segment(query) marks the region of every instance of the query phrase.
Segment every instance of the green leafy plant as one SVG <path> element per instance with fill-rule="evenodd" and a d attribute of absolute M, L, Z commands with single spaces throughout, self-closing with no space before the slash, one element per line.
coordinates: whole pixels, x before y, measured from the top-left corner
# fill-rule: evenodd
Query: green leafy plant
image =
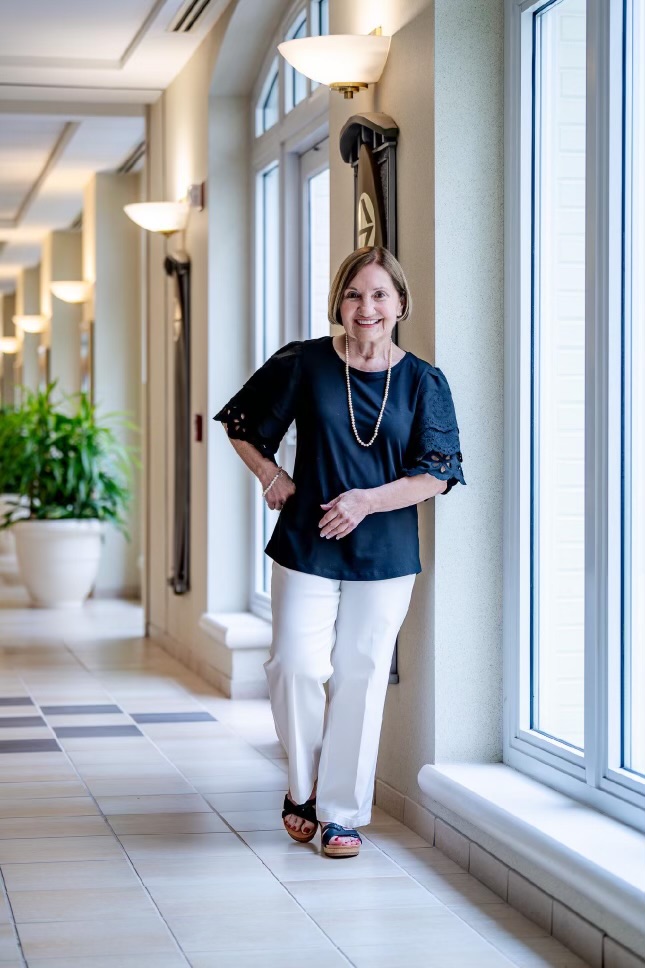
<path fill-rule="evenodd" d="M 0 494 L 15 494 L 18 488 L 18 479 L 16 470 L 18 457 L 22 444 L 21 425 L 21 412 L 14 407 L 0 407 Z"/>
<path fill-rule="evenodd" d="M 127 538 L 126 515 L 130 500 L 129 482 L 133 465 L 136 461 L 132 448 L 124 446 L 117 437 L 114 425 L 135 429 L 120 414 L 111 414 L 106 417 L 114 426 L 97 424 L 96 409 L 85 393 L 60 402 L 53 401 L 54 383 L 44 391 L 27 393 L 25 401 L 17 413 L 16 421 L 19 425 L 18 440 L 13 439 L 11 456 L 14 492 L 31 519 L 92 519 L 113 523 Z M 11 526 L 13 512 L 8 512 L 0 524 L 0 528 Z M 62 407 L 73 402 L 76 407 L 70 412 Z"/>

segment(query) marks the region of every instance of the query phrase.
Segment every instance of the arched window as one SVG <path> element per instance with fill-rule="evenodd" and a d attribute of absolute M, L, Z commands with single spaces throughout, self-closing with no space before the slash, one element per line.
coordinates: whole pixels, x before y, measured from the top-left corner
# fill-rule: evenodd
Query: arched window
<path fill-rule="evenodd" d="M 253 369 L 257 368 L 276 350 L 290 340 L 313 338 L 330 333 L 326 309 L 329 280 L 329 213 L 328 88 L 314 84 L 275 55 L 276 45 L 283 39 L 293 39 L 328 31 L 327 0 L 316 0 L 291 7 L 269 49 L 256 88 L 252 159 L 254 184 L 253 241 L 254 253 L 254 350 Z M 270 618 L 270 564 L 263 552 L 278 515 L 267 509 L 256 487 L 250 609 L 263 617 Z M 295 454 L 295 428 L 290 429 L 279 454 L 279 462 L 290 471 Z"/>

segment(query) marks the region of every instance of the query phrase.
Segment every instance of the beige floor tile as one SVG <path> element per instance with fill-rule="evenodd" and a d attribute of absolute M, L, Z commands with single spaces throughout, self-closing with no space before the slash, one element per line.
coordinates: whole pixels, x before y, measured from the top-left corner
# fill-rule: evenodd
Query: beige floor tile
<path fill-rule="evenodd" d="M 223 952 L 190 953 L 190 963 L 193 968 L 347 968 L 349 962 L 332 944 L 324 947 L 308 948 L 301 948 L 295 953 L 292 948 L 276 950 L 262 949 L 252 952 L 236 950 Z"/>
<path fill-rule="evenodd" d="M 156 913 L 156 909 L 147 893 L 142 887 L 111 891 L 87 888 L 82 890 L 59 889 L 46 891 L 20 891 L 11 893 L 11 902 L 16 923 L 30 922 L 104 920 L 127 918 L 135 918 Z"/>
<path fill-rule="evenodd" d="M 419 849 L 430 848 L 429 844 L 411 830 L 404 827 L 403 831 L 395 830 L 385 827 L 375 827 L 371 825 L 361 829 L 361 833 L 372 842 L 387 853 L 392 855 L 402 848 L 408 848 Z"/>
<path fill-rule="evenodd" d="M 281 812 L 284 799 L 284 791 L 280 790 L 245 793 L 222 793 L 208 794 L 205 798 L 215 810 L 222 814 L 228 811 L 257 810 L 277 810 Z"/>
<path fill-rule="evenodd" d="M 36 739 L 56 739 L 55 735 L 52 730 L 45 726 L 31 726 L 27 727 L 19 726 L 17 727 L 8 727 L 0 729 L 0 741 Z"/>
<path fill-rule="evenodd" d="M 155 835 L 120 835 L 121 844 L 132 859 L 151 859 L 205 857 L 221 855 L 250 855 L 248 847 L 232 832 L 217 832 L 215 833 L 189 834 L 178 833 Z"/>
<path fill-rule="evenodd" d="M 223 832 L 231 833 L 229 829 L 222 819 L 216 814 L 212 812 L 187 812 L 165 813 L 153 811 L 144 814 L 133 812 L 116 815 L 108 815 L 107 820 L 117 835 L 142 834 L 193 834 Z"/>
<path fill-rule="evenodd" d="M 127 714 L 114 712 L 112 713 L 90 714 L 85 715 L 81 714 L 46 714 L 47 723 L 53 728 L 58 727 L 78 726 L 79 727 L 87 726 L 111 725 L 133 725 L 133 721 Z"/>
<path fill-rule="evenodd" d="M 469 900 L 484 904 L 498 904 L 501 898 L 475 878 L 465 872 L 459 873 L 446 873 L 434 871 L 421 871 L 415 869 L 408 872 L 433 894 L 447 905 L 458 904 L 465 900 Z"/>
<path fill-rule="evenodd" d="M 174 765 L 165 760 L 161 760 L 148 763 L 141 761 L 128 762 L 100 763 L 75 764 L 78 772 L 86 784 L 93 783 L 98 780 L 115 780 L 143 778 L 170 779 L 182 782 L 183 778 Z"/>
<path fill-rule="evenodd" d="M 0 798 L 0 819 L 63 816 L 70 817 L 96 815 L 100 812 L 93 799 L 87 796 L 80 797 L 26 798 Z"/>
<path fill-rule="evenodd" d="M 499 952 L 494 949 L 476 952 L 457 950 L 446 950 L 442 947 L 439 952 L 424 944 L 409 944 L 404 941 L 402 943 L 388 945 L 344 946 L 342 950 L 355 968 L 511 968 L 512 963 Z"/>
<path fill-rule="evenodd" d="M 19 925 L 19 936 L 28 961 L 40 957 L 82 957 L 129 954 L 139 951 L 149 956 L 153 953 L 177 953 L 177 947 L 173 937 L 161 918 L 155 914 L 141 916 L 132 920 L 128 919 L 93 921 L 66 921 L 27 923 Z"/>
<path fill-rule="evenodd" d="M 388 877 L 356 878 L 350 880 L 334 879 L 322 881 L 318 880 L 285 881 L 284 886 L 307 911 L 315 915 L 316 912 L 338 912 L 370 909 L 372 907 L 418 907 L 442 904 L 437 899 L 409 877 Z"/>
<path fill-rule="evenodd" d="M 115 797 L 98 797 L 97 802 L 105 815 L 131 814 L 176 813 L 186 812 L 191 813 L 197 813 L 201 812 L 212 814 L 212 809 L 205 799 L 198 794 L 190 793 L 168 794 L 146 795 Z M 228 831 L 228 827 L 223 824 L 219 829 Z"/>
<path fill-rule="evenodd" d="M 283 798 L 286 791 L 287 783 L 284 775 L 272 772 L 268 775 L 259 776 L 256 772 L 242 771 L 242 772 L 218 774 L 195 778 L 191 780 L 192 784 L 200 793 L 205 794 L 280 791 Z"/>
<path fill-rule="evenodd" d="M 74 773 L 74 779 L 60 781 L 28 782 L 6 782 L 0 783 L 0 799 L 4 802 L 13 798 L 49 798 L 86 797 L 88 790 Z"/>
<path fill-rule="evenodd" d="M 158 887 L 175 887 L 184 883 L 196 884 L 206 882 L 220 883 L 245 882 L 251 877 L 257 876 L 272 877 L 265 865 L 254 854 L 247 855 L 225 854 L 190 857 L 134 858 L 133 863 L 137 873 L 145 885 L 151 889 Z"/>
<path fill-rule="evenodd" d="M 116 777 L 109 779 L 85 779 L 86 784 L 93 796 L 98 797 L 121 796 L 119 797 L 143 795 L 195 793 L 195 788 L 179 775 L 138 777 L 134 775 L 127 777 Z"/>
<path fill-rule="evenodd" d="M 225 811 L 220 811 L 221 815 L 235 831 L 279 831 L 284 835 L 284 827 L 281 815 L 281 810 L 274 808 L 265 810 Z"/>
<path fill-rule="evenodd" d="M 268 941 L 277 947 L 289 947 L 293 950 L 324 945 L 327 940 L 316 924 L 303 912 L 294 912 L 287 917 L 250 909 L 234 914 L 222 914 L 213 910 L 208 917 L 168 917 L 168 924 L 183 950 L 188 953 L 192 951 L 224 951 L 233 949 L 240 951 L 266 948 Z"/>
<path fill-rule="evenodd" d="M 225 879 L 195 882 L 185 881 L 178 883 L 168 883 L 164 886 L 147 886 L 150 894 L 162 915 L 180 917 L 203 916 L 212 910 L 225 910 L 230 913 L 240 910 L 245 911 L 249 909 L 264 911 L 268 908 L 291 912 L 298 909 L 296 902 L 288 891 L 274 878 L 266 872 L 257 874 L 250 874 L 243 880 L 233 881 Z"/>
<path fill-rule="evenodd" d="M 403 846 L 394 847 L 391 843 L 387 851 L 389 855 L 396 858 L 398 864 L 411 873 L 418 871 L 423 872 L 432 872 L 462 874 L 466 872 L 453 860 L 434 847 L 414 848 Z"/>
<path fill-rule="evenodd" d="M 46 782 L 61 783 L 65 781 L 80 782 L 75 770 L 65 761 L 65 757 L 59 752 L 57 762 L 53 764 L 36 764 L 28 760 L 24 763 L 11 765 L 5 762 L 6 754 L 2 754 L 2 775 L 3 785 L 17 783 L 22 785 Z"/>
<path fill-rule="evenodd" d="M 59 889 L 64 890 L 81 890 L 90 889 L 113 890 L 128 889 L 140 885 L 140 880 L 122 851 L 120 856 L 114 859 L 90 861 L 67 861 L 36 863 L 8 864 L 3 866 L 2 870 L 10 897 L 16 892 Z"/>
<path fill-rule="evenodd" d="M 122 764 L 140 764 L 152 766 L 156 764 L 164 768 L 169 768 L 169 761 L 149 743 L 142 746 L 138 744 L 137 749 L 109 749 L 103 750 L 99 749 L 86 751 L 72 751 L 68 754 L 69 758 L 76 767 L 85 767 L 89 765 Z"/>
<path fill-rule="evenodd" d="M 337 912 L 328 913 L 316 912 L 315 919 L 331 940 L 338 946 L 354 945 L 397 944 L 403 939 L 410 944 L 428 944 L 435 951 L 440 947 L 474 951 L 488 950 L 489 944 L 441 904 L 431 905 L 426 904 L 418 907 L 380 907 L 373 905 L 367 910 L 351 910 L 346 917 L 339 917 Z"/>
<path fill-rule="evenodd" d="M 164 954 L 156 953 L 149 956 L 140 952 L 135 954 L 128 955 L 124 954 L 113 957 L 109 956 L 85 956 L 81 958 L 31 958 L 29 964 L 29 968 L 186 968 L 190 964 L 181 953 Z"/>
<path fill-rule="evenodd" d="M 463 901 L 447 904 L 453 912 L 485 937 L 492 938 L 497 932 L 501 931 L 516 939 L 547 937 L 548 933 L 545 929 L 527 918 L 504 902 L 485 904 L 478 904 L 472 901 Z"/>
<path fill-rule="evenodd" d="M 10 841 L 0 841 L 0 864 L 27 863 L 54 861 L 95 860 L 105 860 L 121 856 L 122 849 L 112 833 L 106 836 L 89 836 L 21 839 Z"/>
<path fill-rule="evenodd" d="M 0 844 L 4 845 L 7 840 L 31 838 L 77 837 L 98 836 L 110 834 L 110 829 L 103 817 L 83 815 L 79 816 L 42 816 L 0 819 Z"/>
<path fill-rule="evenodd" d="M 375 849 L 364 851 L 357 857 L 349 859 L 328 858 L 318 853 L 295 855 L 268 854 L 263 859 L 266 865 L 280 881 L 301 880 L 314 880 L 349 879 L 367 877 L 401 877 L 401 869 L 379 851 Z"/>
<path fill-rule="evenodd" d="M 150 956 L 140 953 L 132 955 L 98 956 L 86 956 L 82 958 L 29 958 L 29 968 L 187 968 L 188 962 L 184 956 L 178 952 L 174 954 L 162 954 L 158 952 Z"/>
<path fill-rule="evenodd" d="M 21 956 L 15 928 L 13 924 L 0 924 L 0 967 L 5 968 L 16 966 L 23 966 L 24 962 Z"/>
<path fill-rule="evenodd" d="M 566 948 L 552 937 L 520 940 L 498 937 L 495 941 L 495 946 L 519 968 L 588 968 L 585 962 Z"/>

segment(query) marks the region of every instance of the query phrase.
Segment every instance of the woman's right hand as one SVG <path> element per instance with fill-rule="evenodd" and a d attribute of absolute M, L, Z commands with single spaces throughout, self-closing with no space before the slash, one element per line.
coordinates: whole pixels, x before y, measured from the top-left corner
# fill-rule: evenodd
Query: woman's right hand
<path fill-rule="evenodd" d="M 281 510 L 285 503 L 295 492 L 296 488 L 294 482 L 284 469 L 266 494 L 264 499 L 270 510 Z M 277 468 L 274 464 L 267 472 L 263 471 L 259 476 L 260 481 L 263 489 L 266 488 L 277 472 Z"/>

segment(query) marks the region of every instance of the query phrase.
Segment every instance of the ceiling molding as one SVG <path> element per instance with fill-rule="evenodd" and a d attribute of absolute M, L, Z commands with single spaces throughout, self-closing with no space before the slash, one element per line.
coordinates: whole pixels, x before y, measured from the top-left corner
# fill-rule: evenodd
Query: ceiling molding
<path fill-rule="evenodd" d="M 84 105 L 98 105 L 102 103 L 96 100 L 97 95 L 102 93 L 110 99 L 104 103 L 115 107 L 138 106 L 155 102 L 164 91 L 160 88 L 107 88 L 97 85 L 93 86 L 81 85 L 18 85 L 14 83 L 0 82 L 0 103 L 15 103 L 23 105 L 22 109 L 17 106 L 16 113 L 30 113 L 29 101 L 38 101 L 43 104 L 52 103 L 55 108 L 71 97 L 75 98 L 71 103 L 80 111 Z M 123 110 L 117 110 L 116 115 L 124 114 Z"/>
<path fill-rule="evenodd" d="M 58 161 L 69 142 L 80 126 L 78 122 L 67 122 L 55 143 L 41 171 L 24 198 L 13 219 L 0 219 L 0 228 L 9 229 L 15 229 L 19 227 L 22 220 L 41 188 L 46 178 Z"/>
<path fill-rule="evenodd" d="M 82 120 L 93 117 L 145 117 L 146 110 L 143 104 L 134 103 L 94 102 L 54 101 L 35 101 L 6 100 L 0 99 L 0 115 L 8 115 L 54 117 L 59 117 L 65 120 Z"/>

